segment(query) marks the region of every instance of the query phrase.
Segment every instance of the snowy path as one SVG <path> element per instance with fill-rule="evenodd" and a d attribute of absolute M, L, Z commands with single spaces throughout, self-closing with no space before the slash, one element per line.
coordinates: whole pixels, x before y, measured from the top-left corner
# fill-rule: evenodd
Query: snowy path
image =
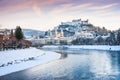
<path fill-rule="evenodd" d="M 0 54 L 0 76 L 8 74 L 14 72 L 26 69 L 32 67 L 36 66 L 37 65 L 47 63 L 53 60 L 55 60 L 59 58 L 60 56 L 60 54 L 53 52 L 44 51 L 34 48 L 29 48 L 27 49 L 11 50 L 5 51 L 1 51 Z"/>

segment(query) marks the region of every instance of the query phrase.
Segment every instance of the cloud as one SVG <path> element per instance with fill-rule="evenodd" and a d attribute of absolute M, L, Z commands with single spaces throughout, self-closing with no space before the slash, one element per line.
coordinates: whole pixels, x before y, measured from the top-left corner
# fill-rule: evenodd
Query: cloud
<path fill-rule="evenodd" d="M 11 1 L 7 0 L 0 0 L 0 11 L 1 11 L 0 13 L 5 12 L 15 11 L 18 10 L 16 11 L 27 9 L 33 9 L 38 15 L 38 13 L 41 14 L 42 10 L 39 10 L 43 7 L 45 7 L 50 8 L 52 5 L 53 9 L 51 9 L 50 13 L 58 13 L 70 10 L 89 10 L 87 9 L 95 10 L 99 10 L 111 8 L 117 6 L 118 4 L 117 2 L 111 3 L 108 2 L 103 5 L 98 6 L 97 4 L 101 1 L 104 1 L 102 0 L 91 0 L 87 1 L 83 0 L 74 0 L 76 1 L 70 0 L 9 0 Z M 94 5 L 95 3 L 95 7 Z"/>
<path fill-rule="evenodd" d="M 33 7 L 32 8 L 35 13 L 39 16 L 41 16 L 43 13 L 39 6 L 33 5 Z"/>
<path fill-rule="evenodd" d="M 78 5 L 71 3 L 67 4 L 63 4 L 58 6 L 50 11 L 51 14 L 60 13 L 65 12 L 65 10 L 67 14 L 67 10 L 69 12 L 77 10 L 81 10 L 81 11 L 85 9 L 87 9 L 87 7 L 89 7 L 93 4 L 91 3 L 87 3 Z"/>
<path fill-rule="evenodd" d="M 33 26 L 36 25 L 38 28 L 41 24 L 42 26 L 46 25 L 46 27 L 53 26 L 57 25 L 58 24 L 62 21 L 67 21 L 78 18 L 86 19 L 90 19 L 90 21 L 101 25 L 108 24 L 112 25 L 113 23 L 117 25 L 119 25 L 120 18 L 119 13 L 120 13 L 119 9 L 120 5 L 119 5 L 120 0 L 0 0 L 0 20 L 2 24 L 8 24 L 8 26 L 12 26 L 12 24 L 18 25 L 19 24 L 23 24 L 25 27 L 25 24 L 29 24 Z M 112 24 L 109 22 L 107 22 L 111 20 Z M 5 15 L 4 13 L 5 11 Z M 39 16 L 36 16 L 37 15 Z"/>
<path fill-rule="evenodd" d="M 72 7 L 74 5 L 72 4 L 63 4 L 61 5 L 60 5 L 54 8 L 48 13 L 53 14 L 54 14 L 63 12 L 68 9 Z"/>
<path fill-rule="evenodd" d="M 114 10 L 120 5 L 117 3 L 112 3 L 110 4 L 98 6 L 92 6 L 88 8 L 91 12 L 92 13 L 95 15 L 101 16 L 104 17 L 114 16 L 115 14 L 119 12 L 119 11 Z"/>
<path fill-rule="evenodd" d="M 15 0 L 8 1 L 10 0 L 3 0 L 3 2 L 0 2 L 0 10 L 1 12 L 0 13 L 5 12 L 13 11 L 17 10 L 18 11 L 19 10 L 26 9 L 30 7 L 31 2 L 26 2 L 26 0 L 21 0 L 21 3 L 20 0 L 19 1 L 17 0 L 13 1 Z"/>
<path fill-rule="evenodd" d="M 96 3 L 89 3 L 81 4 L 77 5 L 73 3 L 68 3 L 70 4 L 63 4 L 59 6 L 58 6 L 49 12 L 52 14 L 56 14 L 63 13 L 64 14 L 65 13 L 69 14 L 70 13 L 74 13 L 78 14 L 78 12 L 82 14 L 92 14 L 92 13 L 96 15 L 107 16 L 108 15 L 112 15 L 113 14 L 113 10 L 119 6 L 119 4 L 118 3 L 114 3 L 103 5 L 93 5 Z M 114 12 L 115 14 L 115 11 Z"/>
<path fill-rule="evenodd" d="M 102 6 L 104 5 L 98 6 L 89 7 L 91 8 L 89 9 L 95 10 L 99 10 L 108 9 L 116 6 L 120 4 L 117 3 L 111 3 L 113 4 L 109 4 Z"/>
<path fill-rule="evenodd" d="M 49 5 L 53 5 L 60 2 L 63 2 L 63 0 L 10 0 L 12 1 L 6 0 L 1 0 L 0 3 L 0 12 L 1 10 L 0 14 L 2 12 L 11 11 L 20 10 L 24 9 L 33 8 L 36 6 L 43 7 L 47 6 L 48 8 Z"/>

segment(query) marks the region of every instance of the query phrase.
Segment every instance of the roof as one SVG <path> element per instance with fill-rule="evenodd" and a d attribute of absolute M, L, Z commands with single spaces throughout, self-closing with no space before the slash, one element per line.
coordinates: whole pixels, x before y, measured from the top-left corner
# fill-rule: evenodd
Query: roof
<path fill-rule="evenodd" d="M 0 33 L 0 36 L 4 36 L 4 34 L 2 33 Z"/>

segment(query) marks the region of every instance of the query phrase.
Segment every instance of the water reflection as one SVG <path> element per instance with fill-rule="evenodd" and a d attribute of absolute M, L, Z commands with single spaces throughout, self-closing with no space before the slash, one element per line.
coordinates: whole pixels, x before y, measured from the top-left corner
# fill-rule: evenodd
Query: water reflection
<path fill-rule="evenodd" d="M 109 53 L 105 51 L 64 51 L 60 52 L 61 54 L 61 58 L 59 59 L 62 59 L 55 62 L 51 65 L 54 70 L 54 71 L 50 68 L 48 69 L 49 73 L 45 73 L 48 75 L 52 75 L 55 79 L 57 77 L 61 78 L 62 77 L 66 77 L 67 75 L 67 79 L 78 79 L 76 80 L 83 79 L 101 78 L 101 76 L 103 80 L 104 79 L 113 78 L 113 76 L 117 76 L 119 75 L 118 64 L 118 55 L 117 53 L 113 53 L 117 55 L 114 55 L 114 57 L 110 54 L 113 54 L 109 52 Z M 46 67 L 45 69 L 42 71 L 46 71 Z M 49 63 L 47 66 L 49 65 L 50 67 Z"/>
<path fill-rule="evenodd" d="M 111 55 L 111 58 L 112 70 L 113 73 L 111 74 L 117 74 L 115 75 L 120 74 L 120 52 L 115 52 L 117 53 L 111 52 L 110 57 Z"/>
<path fill-rule="evenodd" d="M 8 75 L 4 77 L 8 78 L 6 79 L 4 80 L 13 80 L 12 76 L 19 76 L 20 79 L 17 78 L 17 80 L 20 80 L 22 77 L 22 80 L 120 80 L 120 52 L 111 52 L 103 51 L 85 50 L 71 51 L 67 51 L 63 50 L 65 51 L 59 52 L 61 53 L 61 57 L 60 59 L 43 65 L 37 66 L 33 68 L 20 72 L 14 74 L 10 74 L 11 76 L 9 77 Z M 23 73 L 24 75 L 24 76 L 22 75 Z"/>
<path fill-rule="evenodd" d="M 68 54 L 66 53 L 61 53 L 61 55 L 60 59 L 62 59 L 67 58 Z"/>
<path fill-rule="evenodd" d="M 109 55 L 105 53 L 98 54 L 96 51 L 94 54 L 93 52 L 90 56 L 89 54 L 89 59 L 90 71 L 96 75 L 100 75 L 105 76 L 103 75 L 108 75 L 112 74 L 112 67 L 111 60 Z"/>

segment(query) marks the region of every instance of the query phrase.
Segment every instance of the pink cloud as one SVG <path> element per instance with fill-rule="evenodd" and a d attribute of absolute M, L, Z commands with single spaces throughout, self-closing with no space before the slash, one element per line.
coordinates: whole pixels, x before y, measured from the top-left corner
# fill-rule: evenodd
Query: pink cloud
<path fill-rule="evenodd" d="M 63 0 L 10 0 L 12 1 L 8 0 L 2 0 L 4 1 L 0 1 L 0 10 L 1 12 L 8 11 L 20 10 L 23 9 L 32 8 L 32 9 L 36 6 L 42 7 L 45 6 L 54 5 L 56 3 L 63 2 Z"/>
<path fill-rule="evenodd" d="M 120 4 L 116 3 L 111 3 L 113 4 L 109 4 L 102 6 L 104 5 L 100 6 L 96 6 L 90 7 L 90 9 L 97 10 L 108 9 L 116 6 Z"/>
<path fill-rule="evenodd" d="M 50 13 L 54 14 L 55 13 L 61 13 L 65 11 L 72 11 L 75 10 L 73 11 L 79 10 L 83 10 L 84 9 L 85 10 L 92 5 L 92 3 L 88 3 L 77 5 L 76 5 L 72 3 L 68 4 L 63 4 L 57 7 L 50 11 Z"/>
<path fill-rule="evenodd" d="M 116 3 L 114 3 L 106 4 L 106 3 L 98 6 L 98 4 L 96 4 L 101 2 L 99 1 L 105 1 L 103 0 L 91 0 L 87 1 L 83 0 L 1 0 L 0 3 L 0 13 L 4 12 L 19 11 L 28 9 L 29 10 L 33 10 L 37 15 L 41 15 L 43 13 L 42 8 L 45 7 L 49 8 L 50 10 L 47 12 L 52 13 L 60 13 L 65 11 L 69 11 L 82 10 L 80 11 L 84 10 L 82 11 L 87 10 L 102 10 L 111 8 L 116 6 L 120 4 Z M 49 7 L 54 6 L 51 8 Z M 108 1 L 107 3 L 109 3 Z"/>

